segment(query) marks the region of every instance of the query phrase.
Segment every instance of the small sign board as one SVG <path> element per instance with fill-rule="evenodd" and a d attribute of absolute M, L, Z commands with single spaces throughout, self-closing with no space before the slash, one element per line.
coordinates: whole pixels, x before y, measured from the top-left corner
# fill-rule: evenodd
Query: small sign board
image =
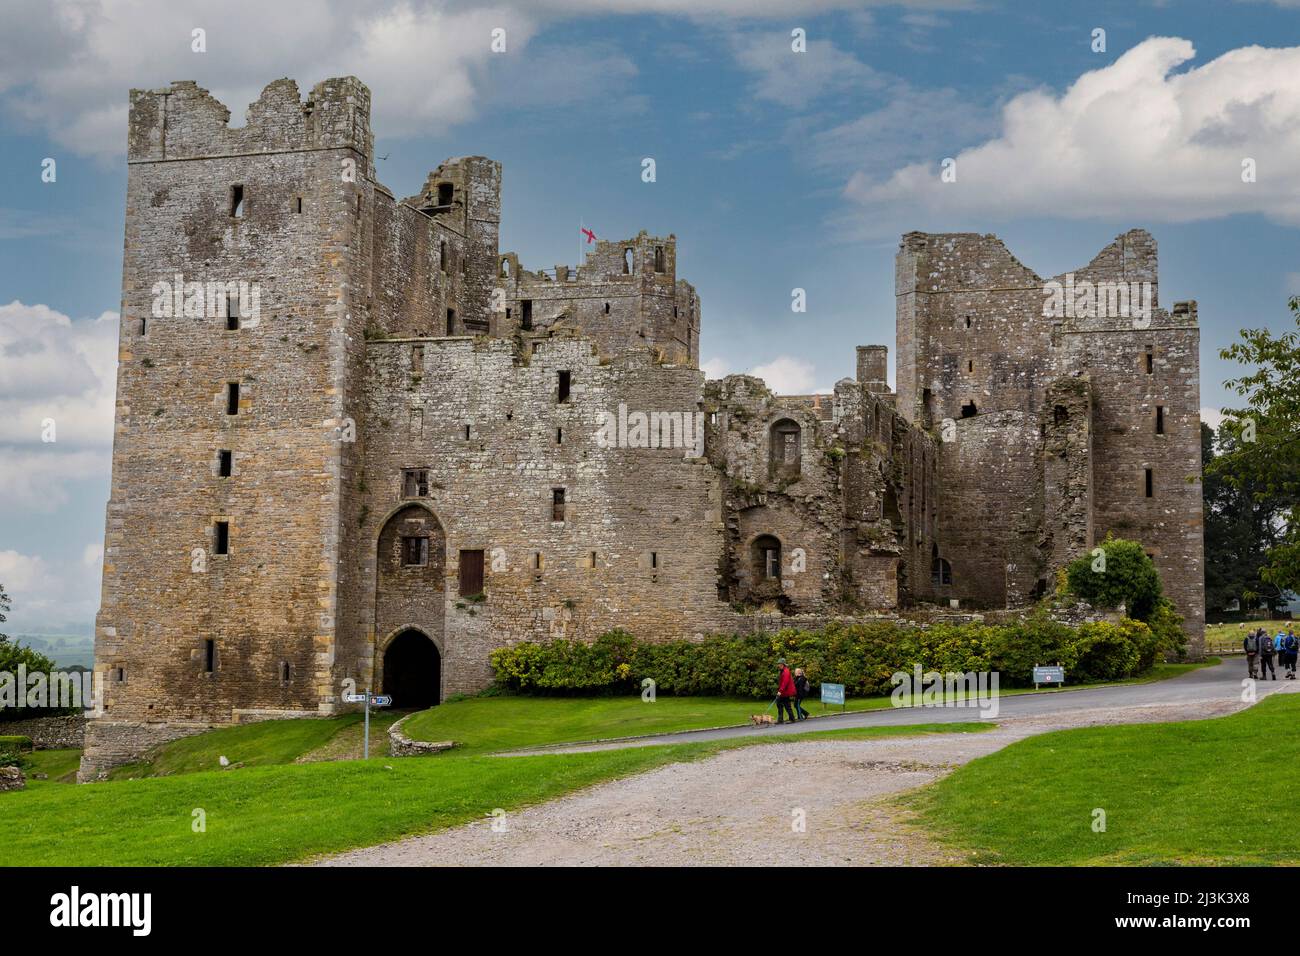
<path fill-rule="evenodd" d="M 845 705 L 845 685 L 832 683 L 823 682 L 820 686 L 821 692 L 821 701 L 823 705 L 832 704 L 843 706 Z"/>
<path fill-rule="evenodd" d="M 1065 678 L 1064 668 L 1059 666 L 1036 666 L 1033 670 L 1033 680 L 1036 687 L 1040 684 L 1055 685 L 1063 685 Z"/>
<path fill-rule="evenodd" d="M 392 702 L 392 695 L 373 695 L 371 698 L 372 705 L 379 707 L 391 706 Z"/>
<path fill-rule="evenodd" d="M 367 694 L 344 694 L 343 697 L 344 702 L 349 703 L 364 703 L 367 698 Z"/>

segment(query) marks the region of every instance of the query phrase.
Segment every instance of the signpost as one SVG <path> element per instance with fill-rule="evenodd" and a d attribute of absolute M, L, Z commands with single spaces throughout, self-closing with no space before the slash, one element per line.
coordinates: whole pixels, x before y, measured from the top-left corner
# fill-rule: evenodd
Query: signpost
<path fill-rule="evenodd" d="M 1039 689 L 1040 684 L 1059 686 L 1063 685 L 1065 678 L 1064 668 L 1060 666 L 1034 666 L 1033 671 L 1033 678 L 1035 689 Z"/>
<path fill-rule="evenodd" d="M 343 700 L 347 703 L 365 703 L 363 759 L 368 759 L 369 753 L 369 732 L 370 710 L 372 705 L 376 707 L 386 707 L 392 704 L 392 695 L 373 695 L 368 691 L 358 694 L 343 694 Z"/>
<path fill-rule="evenodd" d="M 842 710 L 846 710 L 845 695 L 845 685 L 824 682 L 820 684 L 821 692 L 821 700 L 824 709 L 827 704 L 837 704 L 841 706 Z"/>

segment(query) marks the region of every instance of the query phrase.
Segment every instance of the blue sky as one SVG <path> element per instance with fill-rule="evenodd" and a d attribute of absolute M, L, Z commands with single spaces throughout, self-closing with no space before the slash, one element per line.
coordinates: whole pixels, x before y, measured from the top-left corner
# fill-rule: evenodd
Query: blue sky
<path fill-rule="evenodd" d="M 1197 298 L 1202 326 L 1203 406 L 1231 405 L 1217 352 L 1242 326 L 1288 326 L 1287 296 L 1300 292 L 1300 11 L 1295 0 L 1227 3 L 843 3 L 836 0 L 537 0 L 513 3 L 173 2 L 0 2 L 6 27 L 0 42 L 0 273 L 0 577 L 15 599 L 14 628 L 89 623 L 95 610 L 110 456 L 116 309 L 120 296 L 126 91 L 194 78 L 240 115 L 264 84 L 287 74 L 304 90 L 327 76 L 354 73 L 371 87 L 380 179 L 399 195 L 411 195 L 444 157 L 480 152 L 504 163 L 502 243 L 532 269 L 576 261 L 580 219 L 604 238 L 671 232 L 678 236 L 678 275 L 694 283 L 703 299 L 702 357 L 711 373 L 757 370 L 781 391 L 824 389 L 853 372 L 855 344 L 894 343 L 893 257 L 900 234 L 911 229 L 994 232 L 1040 276 L 1080 267 L 1119 232 L 1145 226 L 1161 245 L 1161 303 Z M 940 160 L 957 158 L 958 182 L 937 187 Z M 58 442 L 40 442 L 40 420 L 58 421 Z M 789 310 L 794 287 L 807 290 L 808 312 Z M 488 49 L 495 27 L 506 29 L 506 53 Z M 1241 182 L 1240 161 L 1255 159 L 1257 181 Z M 645 157 L 656 160 L 656 183 L 640 180 Z M 56 182 L 40 179 L 46 157 L 57 160 Z M 806 30 L 806 53 L 790 49 L 795 28 Z M 205 30 L 206 52 L 191 51 L 193 29 Z M 1104 53 L 1092 50 L 1094 28 L 1106 30 Z"/>

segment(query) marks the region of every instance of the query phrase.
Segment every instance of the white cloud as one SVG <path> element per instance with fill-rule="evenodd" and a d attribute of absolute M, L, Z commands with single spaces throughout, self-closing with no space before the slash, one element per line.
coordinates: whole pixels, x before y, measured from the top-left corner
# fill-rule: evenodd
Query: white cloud
<path fill-rule="evenodd" d="M 755 97 L 793 108 L 801 108 L 821 96 L 838 91 L 880 89 L 885 81 L 871 68 L 827 40 L 808 38 L 806 52 L 793 52 L 790 31 L 779 32 L 754 32 L 732 34 L 730 41 L 736 61 L 741 67 L 755 76 L 752 93 Z"/>
<path fill-rule="evenodd" d="M 748 374 L 761 378 L 774 393 L 789 395 L 810 394 L 818 391 L 815 385 L 815 367 L 811 362 L 790 356 L 780 356 L 770 362 L 754 367 Z"/>
<path fill-rule="evenodd" d="M 846 196 L 874 207 L 925 209 L 947 221 L 1014 217 L 1020 215 L 1186 221 L 1254 211 L 1286 223 L 1300 223 L 1300 180 L 1293 173 L 1300 147 L 1300 47 L 1270 49 L 1254 46 L 1233 50 L 1200 67 L 1173 73 L 1196 53 L 1188 40 L 1153 36 L 1105 67 L 1082 75 L 1062 95 L 1043 89 L 1014 96 L 1003 108 L 1000 136 L 956 154 L 957 182 L 940 182 L 938 154 L 929 162 L 905 166 L 883 180 L 862 169 L 849 180 Z M 1242 183 L 1242 159 L 1256 160 L 1257 182 Z"/>
<path fill-rule="evenodd" d="M 46 622 L 86 619 L 93 617 L 98 605 L 101 566 L 99 562 L 55 566 L 42 557 L 23 554 L 14 550 L 0 550 L 0 581 L 11 598 L 13 630 Z"/>
<path fill-rule="evenodd" d="M 1208 425 L 1217 432 L 1219 426 L 1225 417 L 1220 410 L 1208 407 L 1204 407 L 1200 409 L 1200 418 L 1201 422 Z"/>

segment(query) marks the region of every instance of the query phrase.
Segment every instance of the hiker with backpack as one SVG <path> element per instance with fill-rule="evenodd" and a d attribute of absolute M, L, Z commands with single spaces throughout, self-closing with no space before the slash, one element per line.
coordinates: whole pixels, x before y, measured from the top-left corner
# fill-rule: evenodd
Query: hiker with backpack
<path fill-rule="evenodd" d="M 795 705 L 799 720 L 807 719 L 809 716 L 808 712 L 803 708 L 802 701 L 809 693 L 810 687 L 809 682 L 802 668 L 796 668 L 794 680 L 796 690 Z"/>
<path fill-rule="evenodd" d="M 1260 631 L 1256 630 L 1248 633 L 1243 641 L 1243 649 L 1246 655 L 1248 667 L 1248 675 L 1251 680 L 1258 677 L 1258 661 L 1260 645 Z"/>
<path fill-rule="evenodd" d="M 1283 644 L 1283 665 L 1287 671 L 1287 679 L 1296 679 L 1297 663 L 1297 658 L 1300 645 L 1292 629 L 1288 628 Z"/>
<path fill-rule="evenodd" d="M 1275 639 L 1269 637 L 1265 631 L 1261 637 L 1259 644 L 1260 670 L 1260 680 L 1267 680 L 1270 673 L 1272 674 L 1272 679 L 1277 680 L 1274 665 L 1276 643 Z M 1276 638 L 1281 638 L 1283 634 L 1279 632 Z"/>
<path fill-rule="evenodd" d="M 785 723 L 785 715 L 789 714 L 789 721 L 793 723 L 796 719 L 793 707 L 793 702 L 798 692 L 793 678 L 784 658 L 777 660 L 780 667 L 778 690 L 778 724 Z"/>

